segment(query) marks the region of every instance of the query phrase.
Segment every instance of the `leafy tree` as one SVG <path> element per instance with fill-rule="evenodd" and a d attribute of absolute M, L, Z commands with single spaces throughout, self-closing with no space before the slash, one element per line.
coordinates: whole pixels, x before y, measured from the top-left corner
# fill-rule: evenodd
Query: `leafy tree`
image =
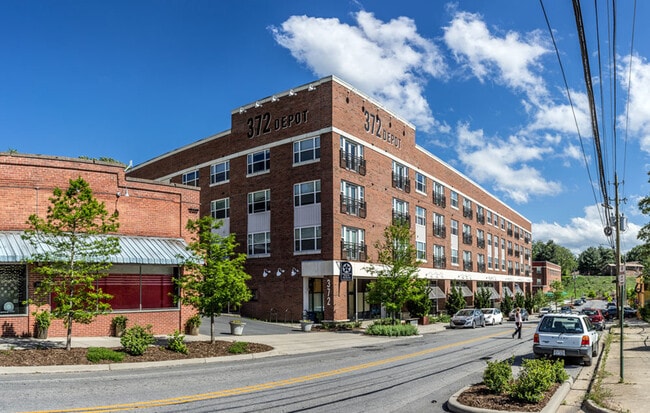
<path fill-rule="evenodd" d="M 383 304 L 394 321 L 396 317 L 408 301 L 416 301 L 424 295 L 428 296 L 429 292 L 428 281 L 424 279 L 418 279 L 417 274 L 419 263 L 417 259 L 415 247 L 410 243 L 411 235 L 409 227 L 402 223 L 398 223 L 385 228 L 383 241 L 377 241 L 374 245 L 379 253 L 378 258 L 379 266 L 370 266 L 365 269 L 377 277 L 369 284 L 367 302 L 375 304 Z"/>
<path fill-rule="evenodd" d="M 491 307 L 491 293 L 489 289 L 483 287 L 479 287 L 477 291 L 475 292 L 474 296 L 475 308 L 482 308 Z"/>
<path fill-rule="evenodd" d="M 37 264 L 35 271 L 43 275 L 43 280 L 35 289 L 36 304 L 42 304 L 51 295 L 53 318 L 62 319 L 67 330 L 66 349 L 70 351 L 73 322 L 88 324 L 98 315 L 109 312 L 111 308 L 107 301 L 112 297 L 97 287 L 97 280 L 105 276 L 111 265 L 110 256 L 120 252 L 119 239 L 107 235 L 118 230 L 118 213 L 109 214 L 104 205 L 95 198 L 89 184 L 81 178 L 69 181 L 69 188 L 65 191 L 57 187 L 53 191 L 45 219 L 34 214 L 29 217 L 27 222 L 30 227 L 24 234 L 24 238 L 32 244 L 37 251 L 29 261 Z"/>
<path fill-rule="evenodd" d="M 184 304 L 194 307 L 201 316 L 210 317 L 211 333 L 211 342 L 215 343 L 215 317 L 219 316 L 226 305 L 238 306 L 251 299 L 252 295 L 246 283 L 251 277 L 244 269 L 246 254 L 234 252 L 238 245 L 233 234 L 223 237 L 215 231 L 222 225 L 222 221 L 217 221 L 208 215 L 197 220 L 189 220 L 186 227 L 193 235 L 193 239 L 187 247 L 196 257 L 185 262 L 186 270 L 183 275 L 177 279 L 177 283 L 181 290 L 179 300 Z"/>
<path fill-rule="evenodd" d="M 563 275 L 570 275 L 577 267 L 577 262 L 573 253 L 568 249 L 562 246 L 555 244 L 553 240 L 550 240 L 545 243 L 541 241 L 534 241 L 532 247 L 532 257 L 533 261 L 547 261 L 552 262 L 561 266 Z"/>
<path fill-rule="evenodd" d="M 553 295 L 553 299 L 556 309 L 558 306 L 558 302 L 562 301 L 562 299 L 564 291 L 564 287 L 561 281 L 555 280 L 551 282 L 550 287 L 552 291 Z"/>
<path fill-rule="evenodd" d="M 623 260 L 626 262 L 633 262 L 631 261 L 643 262 L 650 257 L 650 250 L 646 244 L 642 244 L 640 245 L 636 245 L 625 254 L 624 255 Z"/>
<path fill-rule="evenodd" d="M 501 305 L 501 310 L 503 314 L 507 317 L 515 306 L 514 307 L 514 302 L 511 296 L 506 294 L 505 294 L 502 300 Z"/>
<path fill-rule="evenodd" d="M 466 307 L 466 301 L 464 297 L 460 286 L 452 285 L 445 304 L 446 309 L 448 314 L 451 315 L 455 314 L 458 311 Z"/>
<path fill-rule="evenodd" d="M 526 291 L 524 299 L 524 304 L 523 308 L 527 310 L 529 314 L 533 314 L 538 307 L 537 306 L 537 295 L 533 295 L 532 293 Z"/>
<path fill-rule="evenodd" d="M 515 293 L 514 302 L 515 307 L 523 308 L 527 308 L 525 306 L 525 299 L 524 295 L 519 292 Z"/>

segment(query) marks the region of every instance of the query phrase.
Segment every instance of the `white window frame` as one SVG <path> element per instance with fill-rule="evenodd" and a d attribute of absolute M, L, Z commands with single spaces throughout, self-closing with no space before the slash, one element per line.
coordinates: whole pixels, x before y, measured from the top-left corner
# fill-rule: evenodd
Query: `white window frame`
<path fill-rule="evenodd" d="M 415 188 L 417 192 L 424 194 L 426 194 L 427 179 L 425 175 L 418 172 L 416 172 L 415 175 Z"/>
<path fill-rule="evenodd" d="M 415 209 L 416 219 L 416 224 L 419 225 L 426 226 L 426 209 L 422 207 L 418 206 L 417 205 Z"/>
<path fill-rule="evenodd" d="M 181 178 L 183 186 L 184 185 L 197 187 L 199 186 L 200 172 L 198 169 L 182 174 L 182 178 Z"/>
<path fill-rule="evenodd" d="M 320 160 L 320 136 L 316 136 L 294 142 L 293 147 L 293 161 L 294 165 L 306 163 L 316 162 Z"/>
<path fill-rule="evenodd" d="M 426 243 L 424 242 L 416 241 L 416 258 L 421 261 L 426 261 Z"/>
<path fill-rule="evenodd" d="M 451 219 L 450 222 L 450 231 L 451 235 L 458 235 L 458 226 L 459 222 L 456 220 Z"/>
<path fill-rule="evenodd" d="M 262 231 L 264 232 L 249 233 L 247 239 L 247 248 L 248 256 L 251 257 L 267 256 L 270 255 L 270 251 L 271 233 L 268 231 Z M 262 252 L 255 253 L 256 249 L 255 247 L 260 245 L 264 248 Z M 264 238 L 262 239 L 260 243 L 260 238 Z"/>
<path fill-rule="evenodd" d="M 224 198 L 211 201 L 211 214 L 212 218 L 217 219 L 225 219 L 230 218 L 230 198 Z M 225 216 L 217 216 L 219 211 L 226 211 L 222 214 Z"/>
<path fill-rule="evenodd" d="M 313 180 L 315 181 L 310 181 L 294 184 L 294 207 L 317 204 L 321 202 L 321 180 Z"/>
<path fill-rule="evenodd" d="M 248 214 L 262 213 L 270 211 L 270 189 L 267 189 L 248 193 Z M 256 207 L 263 203 L 264 207 L 263 209 L 257 209 Z M 256 197 L 259 198 L 261 199 L 256 199 Z"/>
<path fill-rule="evenodd" d="M 218 163 L 211 165 L 210 170 L 210 184 L 213 185 L 229 182 L 230 176 L 230 164 L 229 160 L 224 162 Z M 220 170 L 221 167 L 224 170 Z"/>
<path fill-rule="evenodd" d="M 247 155 L 247 174 L 248 176 L 261 174 L 270 172 L 270 149 L 266 149 L 264 150 L 258 151 Z"/>
<path fill-rule="evenodd" d="M 454 191 L 455 190 L 450 190 L 450 204 L 452 208 L 458 209 L 459 203 L 459 196 L 458 192 Z"/>
<path fill-rule="evenodd" d="M 294 252 L 299 253 L 309 252 L 311 253 L 320 252 L 321 248 L 322 235 L 321 234 L 321 225 L 315 226 L 307 226 L 294 228 Z M 313 248 L 307 248 L 304 244 L 308 242 L 313 242 Z"/>

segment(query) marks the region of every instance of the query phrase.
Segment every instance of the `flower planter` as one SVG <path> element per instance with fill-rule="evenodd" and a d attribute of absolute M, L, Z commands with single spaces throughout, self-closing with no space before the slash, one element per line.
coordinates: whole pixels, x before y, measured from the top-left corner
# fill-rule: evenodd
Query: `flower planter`
<path fill-rule="evenodd" d="M 194 336 L 199 335 L 199 326 L 188 326 L 186 329 L 186 331 L 188 335 L 192 335 Z"/>
<path fill-rule="evenodd" d="M 47 339 L 48 335 L 48 328 L 41 327 L 37 327 L 36 330 L 36 338 L 39 339 Z"/>
<path fill-rule="evenodd" d="M 314 323 L 310 321 L 306 322 L 304 321 L 302 321 L 300 322 L 301 330 L 305 332 L 310 332 Z"/>
<path fill-rule="evenodd" d="M 230 324 L 229 322 L 230 326 L 231 334 L 234 335 L 241 336 L 243 333 L 244 327 L 247 323 L 239 322 L 235 322 L 231 321 Z"/>

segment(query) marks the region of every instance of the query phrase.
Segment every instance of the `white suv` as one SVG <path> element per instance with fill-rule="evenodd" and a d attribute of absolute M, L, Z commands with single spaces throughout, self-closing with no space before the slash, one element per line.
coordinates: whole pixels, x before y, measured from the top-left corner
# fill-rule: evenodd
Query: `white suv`
<path fill-rule="evenodd" d="M 536 357 L 546 356 L 568 358 L 572 357 L 581 358 L 586 366 L 592 365 L 592 358 L 598 355 L 599 335 L 595 327 L 591 322 L 588 316 L 581 314 L 547 314 L 543 316 L 538 325 L 534 336 L 533 351 Z"/>

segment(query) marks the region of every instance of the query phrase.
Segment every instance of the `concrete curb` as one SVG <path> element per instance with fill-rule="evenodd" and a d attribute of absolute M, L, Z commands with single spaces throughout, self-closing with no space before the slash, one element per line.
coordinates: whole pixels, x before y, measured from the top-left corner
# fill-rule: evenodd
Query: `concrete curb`
<path fill-rule="evenodd" d="M 464 405 L 458 402 L 458 398 L 464 391 L 470 387 L 470 385 L 460 390 L 450 397 L 447 404 L 450 411 L 456 413 L 494 413 L 503 412 L 506 410 L 498 410 L 479 408 Z M 539 413 L 552 413 L 556 412 L 571 389 L 573 382 L 574 381 L 570 378 L 560 386 L 544 408 Z M 508 413 L 523 413 L 525 412 L 508 411 Z"/>

